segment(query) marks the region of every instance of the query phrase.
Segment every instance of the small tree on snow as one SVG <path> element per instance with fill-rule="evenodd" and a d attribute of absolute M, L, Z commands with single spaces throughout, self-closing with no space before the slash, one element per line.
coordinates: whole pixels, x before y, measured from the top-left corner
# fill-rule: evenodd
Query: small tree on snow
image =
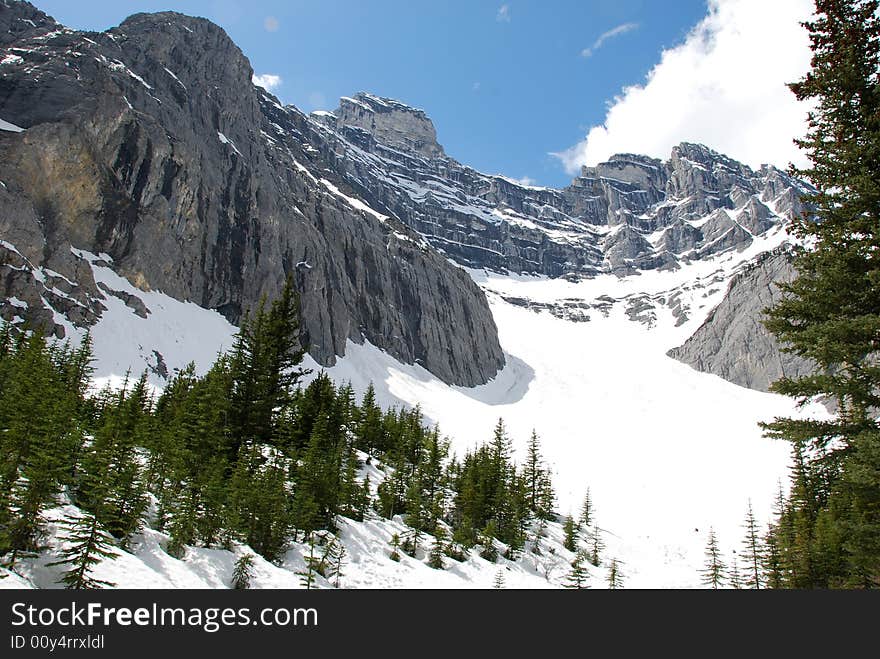
<path fill-rule="evenodd" d="M 588 528 L 592 525 L 593 519 L 593 507 L 591 497 L 590 489 L 587 488 L 584 499 L 579 522 L 586 528 Z"/>
<path fill-rule="evenodd" d="M 563 526 L 564 536 L 563 546 L 568 550 L 573 552 L 576 551 L 578 536 L 578 527 L 573 517 L 570 514 L 566 519 Z"/>
<path fill-rule="evenodd" d="M 600 535 L 600 531 L 598 527 L 594 525 L 591 536 L 590 554 L 589 559 L 591 564 L 596 567 L 600 566 L 601 562 L 601 553 L 605 548 Z"/>
<path fill-rule="evenodd" d="M 612 560 L 609 568 L 608 577 L 608 583 L 609 589 L 622 589 L 624 576 L 620 568 L 616 558 Z"/>
<path fill-rule="evenodd" d="M 68 565 L 70 569 L 63 573 L 59 582 L 69 589 L 97 589 L 116 586 L 113 583 L 93 578 L 91 574 L 93 567 L 104 560 L 113 558 L 119 555 L 111 548 L 115 545 L 112 537 L 100 527 L 96 517 L 90 513 L 76 519 L 66 518 L 58 523 L 65 531 L 65 539 L 70 546 L 60 552 L 61 560 L 49 563 L 48 566 Z"/>
<path fill-rule="evenodd" d="M 705 554 L 705 562 L 703 570 L 701 570 L 703 584 L 717 590 L 724 585 L 724 581 L 725 565 L 721 557 L 714 529 L 710 528 Z"/>
<path fill-rule="evenodd" d="M 493 586 L 494 589 L 505 589 L 505 582 L 503 570 L 499 569 L 496 574 Z"/>
<path fill-rule="evenodd" d="M 232 578 L 232 588 L 238 590 L 249 589 L 253 575 L 253 566 L 254 556 L 250 553 L 243 553 L 237 560 L 234 566 Z"/>
<path fill-rule="evenodd" d="M 572 589 L 583 589 L 590 588 L 588 584 L 590 575 L 584 564 L 586 558 L 583 554 L 579 552 L 571 564 L 571 570 L 568 575 L 565 587 Z"/>

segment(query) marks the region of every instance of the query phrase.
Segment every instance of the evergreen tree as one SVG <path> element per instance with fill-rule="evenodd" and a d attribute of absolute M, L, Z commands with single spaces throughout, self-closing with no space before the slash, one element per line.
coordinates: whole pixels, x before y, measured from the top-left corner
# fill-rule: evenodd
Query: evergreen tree
<path fill-rule="evenodd" d="M 399 535 L 395 533 L 392 537 L 390 543 L 392 547 L 392 550 L 388 557 L 395 562 L 399 562 L 401 558 L 399 551 L 400 547 L 400 540 Z"/>
<path fill-rule="evenodd" d="M 243 320 L 232 350 L 231 365 L 232 375 L 230 420 L 234 438 L 249 439 L 258 443 L 269 443 L 277 436 L 279 411 L 288 404 L 296 383 L 306 372 L 299 367 L 305 352 L 300 340 L 299 319 L 299 297 L 289 277 L 278 298 L 273 301 L 267 312 L 265 296 L 261 301 L 254 315 Z M 237 452 L 238 444 L 232 444 L 231 453 Z"/>
<path fill-rule="evenodd" d="M 730 564 L 728 575 L 731 588 L 736 589 L 742 589 L 742 584 L 738 564 L 738 558 L 735 551 L 734 552 Z"/>
<path fill-rule="evenodd" d="M 590 488 L 587 488 L 582 505 L 581 514 L 579 520 L 584 528 L 589 528 L 593 522 L 593 504 L 592 502 Z"/>
<path fill-rule="evenodd" d="M 442 527 L 438 527 L 435 533 L 435 539 L 429 554 L 428 564 L 431 568 L 438 569 L 444 569 L 445 567 L 443 560 L 444 548 L 445 532 Z"/>
<path fill-rule="evenodd" d="M 714 529 L 710 529 L 705 553 L 706 558 L 703 570 L 701 570 L 703 584 L 715 589 L 722 587 L 725 582 L 725 573 L 726 567 L 722 559 Z"/>
<path fill-rule="evenodd" d="M 756 589 L 760 589 L 762 581 L 761 576 L 761 559 L 762 551 L 758 528 L 753 512 L 751 500 L 749 500 L 747 513 L 744 525 L 746 534 L 743 543 L 745 552 L 746 570 L 745 585 L 749 588 Z"/>
<path fill-rule="evenodd" d="M 59 524 L 65 532 L 64 542 L 69 546 L 59 552 L 62 559 L 46 564 L 50 566 L 70 566 L 63 574 L 59 582 L 69 589 L 96 589 L 116 586 L 110 582 L 94 578 L 91 574 L 93 567 L 106 559 L 115 558 L 119 554 L 113 550 L 114 543 L 112 537 L 101 528 L 95 515 L 87 514 L 80 517 L 62 519 Z"/>
<path fill-rule="evenodd" d="M 880 3 L 876 0 L 816 0 L 816 19 L 804 24 L 810 35 L 813 56 L 809 73 L 790 87 L 799 100 L 814 102 L 807 135 L 796 142 L 810 155 L 811 167 L 793 172 L 810 180 L 817 189 L 805 199 L 812 212 L 794 223 L 794 230 L 807 244 L 795 256 L 796 279 L 781 287 L 786 297 L 768 312 L 767 326 L 789 350 L 816 363 L 815 372 L 796 378 L 784 377 L 772 385 L 773 391 L 805 401 L 820 395 L 837 404 L 833 420 L 779 418 L 764 426 L 769 436 L 786 439 L 803 447 L 808 487 L 795 494 L 814 498 L 794 504 L 794 562 L 782 567 L 792 575 L 788 584 L 797 587 L 823 586 L 874 587 L 880 585 L 880 435 L 876 411 L 880 406 L 880 367 L 877 356 L 880 345 L 880 83 L 877 73 L 880 62 Z M 816 562 L 815 536 L 820 510 L 824 510 L 822 560 Z M 785 564 L 786 544 L 778 544 Z"/>
<path fill-rule="evenodd" d="M 82 346 L 83 357 L 66 346 L 60 347 L 49 346 L 40 332 L 22 332 L 14 339 L 7 337 L 0 372 L 0 480 L 0 554 L 5 554 L 5 565 L 11 569 L 19 557 L 40 551 L 44 528 L 44 512 L 56 502 L 62 484 L 70 482 L 79 445 L 83 442 L 80 393 L 84 386 L 76 377 L 85 377 L 86 367 L 80 367 L 80 376 L 71 376 L 75 364 L 89 361 L 87 341 Z"/>
<path fill-rule="evenodd" d="M 346 555 L 346 551 L 344 546 L 336 537 L 331 537 L 329 541 L 322 561 L 328 566 L 324 572 L 335 588 L 340 588 L 340 579 L 344 576 L 343 567 Z"/>
<path fill-rule="evenodd" d="M 549 472 L 546 468 L 540 450 L 540 443 L 537 433 L 533 430 L 528 443 L 526 462 L 523 471 L 527 493 L 527 501 L 529 509 L 539 517 L 547 518 L 551 514 L 554 496 L 549 483 Z"/>
<path fill-rule="evenodd" d="M 237 559 L 234 566 L 232 578 L 232 588 L 236 590 L 242 590 L 249 589 L 253 576 L 253 562 L 254 558 L 253 554 L 246 552 Z"/>
<path fill-rule="evenodd" d="M 590 575 L 584 564 L 586 559 L 584 555 L 579 552 L 571 564 L 571 570 L 568 575 L 565 587 L 573 589 L 584 589 L 589 588 L 588 582 Z"/>
<path fill-rule="evenodd" d="M 605 549 L 604 544 L 601 538 L 600 531 L 598 527 L 594 525 L 591 535 L 589 560 L 591 564 L 596 567 L 600 566 L 601 562 L 601 552 Z"/>
<path fill-rule="evenodd" d="M 505 580 L 503 570 L 499 569 L 496 574 L 493 584 L 493 589 L 505 589 Z"/>
<path fill-rule="evenodd" d="M 618 560 L 613 558 L 609 567 L 607 581 L 609 589 L 621 589 L 623 585 L 624 576 L 620 568 Z"/>
<path fill-rule="evenodd" d="M 571 515 L 567 516 L 563 525 L 564 538 L 563 545 L 568 551 L 576 551 L 578 539 L 578 527 Z"/>
<path fill-rule="evenodd" d="M 372 381 L 368 386 L 362 401 L 359 416 L 359 421 L 356 432 L 358 448 L 371 456 L 376 456 L 388 449 L 385 439 L 386 437 L 385 428 L 382 421 L 382 410 L 376 403 L 375 392 Z"/>
<path fill-rule="evenodd" d="M 309 553 L 305 558 L 305 569 L 296 573 L 300 578 L 301 585 L 307 590 L 311 590 L 315 583 L 316 574 L 318 571 L 318 559 L 315 554 L 315 533 L 310 533 L 307 538 L 307 542 L 309 547 Z"/>

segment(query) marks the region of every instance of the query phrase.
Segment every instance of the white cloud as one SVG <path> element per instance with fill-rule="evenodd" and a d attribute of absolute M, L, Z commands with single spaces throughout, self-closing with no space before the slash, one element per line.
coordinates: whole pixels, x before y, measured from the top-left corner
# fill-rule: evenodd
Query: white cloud
<path fill-rule="evenodd" d="M 592 127 L 583 141 L 556 155 L 569 173 L 577 173 L 581 165 L 593 165 L 616 153 L 633 152 L 667 159 L 673 146 L 684 141 L 699 142 L 755 167 L 768 162 L 784 168 L 789 162 L 804 165 L 806 158 L 791 141 L 805 133 L 807 106 L 798 102 L 785 84 L 800 79 L 810 66 L 809 35 L 799 23 L 812 17 L 813 0 L 709 0 L 709 14 L 689 33 L 683 43 L 664 51 L 644 84 L 628 87 L 609 104 L 603 125 Z"/>
<path fill-rule="evenodd" d="M 496 16 L 496 21 L 501 22 L 511 22 L 510 8 L 508 4 L 504 4 L 499 7 Z"/>
<path fill-rule="evenodd" d="M 472 84 L 472 91 L 477 92 L 479 92 L 481 88 L 481 82 L 477 81 Z"/>
<path fill-rule="evenodd" d="M 521 185 L 526 186 L 534 186 L 536 182 L 535 180 L 527 176 L 520 178 L 515 178 L 511 180 L 513 180 Z"/>
<path fill-rule="evenodd" d="M 281 86 L 283 82 L 280 76 L 273 74 L 261 74 L 259 75 L 255 74 L 252 79 L 253 83 L 271 92 L 275 90 Z"/>
<path fill-rule="evenodd" d="M 596 40 L 591 47 L 582 50 L 581 55 L 584 57 L 591 57 L 593 53 L 602 47 L 606 41 L 637 29 L 640 26 L 636 23 L 624 23 L 613 28 L 601 34 Z"/>
<path fill-rule="evenodd" d="M 279 30 L 280 24 L 277 18 L 273 16 L 267 16 L 264 20 L 264 28 L 269 32 L 275 32 Z"/>

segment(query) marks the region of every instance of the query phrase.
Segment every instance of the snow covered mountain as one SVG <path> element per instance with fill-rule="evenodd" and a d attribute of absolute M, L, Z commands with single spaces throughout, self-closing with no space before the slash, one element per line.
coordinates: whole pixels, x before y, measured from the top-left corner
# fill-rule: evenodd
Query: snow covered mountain
<path fill-rule="evenodd" d="M 69 31 L 25 2 L 0 1 L 0 316 L 16 325 L 28 321 L 68 339 L 92 329 L 100 380 L 149 367 L 154 385 L 193 359 L 203 371 L 231 342 L 241 315 L 292 276 L 302 296 L 309 365 L 353 386 L 360 395 L 372 381 L 382 405 L 417 405 L 450 436 L 457 453 L 489 439 L 494 422 L 503 416 L 521 451 L 532 428 L 538 429 L 558 483 L 560 513 L 574 512 L 590 486 L 599 520 L 633 587 L 693 586 L 710 524 L 727 547 L 735 546 L 749 498 L 763 521 L 787 461 L 787 449 L 762 438 L 756 422 L 796 412 L 789 400 L 760 391 L 778 375 L 805 367 L 781 353 L 756 319 L 776 294 L 771 282 L 786 276 L 786 223 L 803 210 L 798 197 L 809 188 L 770 165 L 754 170 L 700 145 L 681 144 L 666 162 L 626 154 L 586 169 L 564 190 L 534 187 L 475 171 L 445 154 L 426 112 L 366 93 L 342 99 L 336 112 L 305 114 L 251 84 L 251 66 L 222 30 L 206 21 L 171 13 L 136 16 L 101 34 Z M 476 559 L 447 580 L 415 565 L 404 579 L 382 554 L 395 521 L 347 525 L 342 538 L 350 554 L 361 557 L 352 586 L 489 585 L 491 575 Z M 197 552 L 173 565 L 148 531 L 130 561 L 143 576 L 135 584 L 187 585 L 225 586 L 221 573 L 235 557 Z M 510 585 L 560 585 L 562 570 L 549 579 L 544 566 L 511 566 Z M 264 585 L 291 585 L 304 548 L 295 547 L 286 576 L 265 567 Z M 41 586 L 52 582 L 37 564 L 31 583 Z"/>

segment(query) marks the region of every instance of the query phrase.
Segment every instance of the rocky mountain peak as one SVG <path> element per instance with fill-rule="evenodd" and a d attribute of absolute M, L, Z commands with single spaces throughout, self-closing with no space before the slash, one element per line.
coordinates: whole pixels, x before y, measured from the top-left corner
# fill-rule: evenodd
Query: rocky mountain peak
<path fill-rule="evenodd" d="M 646 156 L 634 154 L 615 154 L 607 161 L 592 167 L 582 166 L 581 178 L 600 178 L 623 182 L 644 190 L 654 189 L 662 191 L 668 178 L 662 161 Z"/>
<path fill-rule="evenodd" d="M 432 121 L 423 110 L 417 109 L 395 100 L 376 96 L 365 92 L 361 92 L 352 97 L 343 97 L 335 113 L 337 129 L 341 131 L 362 130 L 367 132 L 378 142 L 386 146 L 414 153 L 427 158 L 435 158 L 444 155 L 443 147 L 437 142 L 436 131 Z"/>
<path fill-rule="evenodd" d="M 183 14 L 168 11 L 153 14 L 145 13 L 134 14 L 108 33 L 127 55 L 148 68 L 170 71 L 186 86 L 200 85 L 208 90 L 213 86 L 234 85 L 236 93 L 242 89 L 250 89 L 253 71 L 248 59 L 222 28 L 206 19 L 187 16 Z"/>
<path fill-rule="evenodd" d="M 11 42 L 30 32 L 35 32 L 46 28 L 53 29 L 60 27 L 54 19 L 38 9 L 28 2 L 20 0 L 0 0 L 0 45 Z"/>
<path fill-rule="evenodd" d="M 0 132 L 0 317 L 13 323 L 29 322 L 62 339 L 102 321 L 117 299 L 142 320 L 157 312 L 139 294 L 157 293 L 217 311 L 234 324 L 264 297 L 274 298 L 289 277 L 301 292 L 302 340 L 317 363 L 330 366 L 353 343 L 368 342 L 408 364 L 419 364 L 447 382 L 470 386 L 487 382 L 505 364 L 487 300 L 473 281 L 388 213 L 380 201 L 358 191 L 329 158 L 328 136 L 302 114 L 253 84 L 251 64 L 221 28 L 207 21 L 169 12 L 135 15 L 106 33 L 82 32 L 38 22 L 32 6 L 0 0 L 0 33 L 7 42 L 0 42 L 0 118 L 23 130 Z M 427 163 L 426 154 L 442 153 L 425 113 L 363 94 L 340 113 L 341 124 L 379 141 L 411 147 L 407 157 Z M 129 292 L 107 287 L 94 268 L 107 268 L 109 277 L 126 279 Z M 141 352 L 145 365 L 166 371 L 181 364 L 161 368 L 146 342 Z M 26 24 L 14 37 L 7 25 Z"/>

